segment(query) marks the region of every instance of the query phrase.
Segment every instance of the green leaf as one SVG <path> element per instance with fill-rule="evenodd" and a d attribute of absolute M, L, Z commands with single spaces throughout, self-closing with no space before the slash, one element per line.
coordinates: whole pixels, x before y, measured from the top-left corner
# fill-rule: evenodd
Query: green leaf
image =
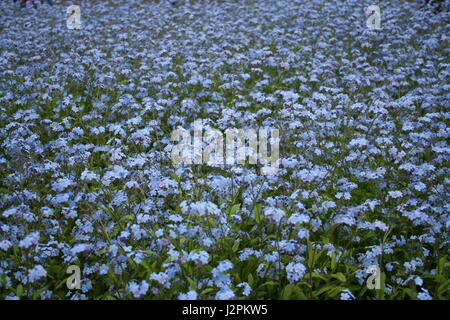
<path fill-rule="evenodd" d="M 230 215 L 234 215 L 240 207 L 240 204 L 237 204 L 233 206 L 230 210 Z"/>
<path fill-rule="evenodd" d="M 251 273 L 249 273 L 247 279 L 247 281 L 250 287 L 252 287 L 254 280 L 254 279 Z"/>
<path fill-rule="evenodd" d="M 308 298 L 304 292 L 299 288 L 296 286 L 294 289 L 295 292 L 297 296 L 297 299 L 303 300 L 307 300 Z"/>
<path fill-rule="evenodd" d="M 316 273 L 313 273 L 311 274 L 312 278 L 318 278 L 322 280 L 327 281 L 327 278 L 324 276 L 320 275 Z"/>
<path fill-rule="evenodd" d="M 18 246 L 13 246 L 13 251 L 14 255 L 18 256 L 20 254 L 20 250 L 19 250 Z"/>
<path fill-rule="evenodd" d="M 190 289 L 192 290 L 196 290 L 197 289 L 197 285 L 190 277 L 186 277 L 190 285 Z"/>
<path fill-rule="evenodd" d="M 318 290 L 316 291 L 314 291 L 314 295 L 317 296 L 318 296 L 328 291 L 334 290 L 336 287 L 336 283 L 329 283 L 325 285 Z"/>
<path fill-rule="evenodd" d="M 22 284 L 19 284 L 16 289 L 16 295 L 19 297 L 21 297 L 23 293 L 23 288 Z"/>
<path fill-rule="evenodd" d="M 416 299 L 417 297 L 416 293 L 411 289 L 409 288 L 404 288 L 402 289 L 404 293 L 405 293 L 412 299 Z"/>
<path fill-rule="evenodd" d="M 262 205 L 263 204 L 259 203 L 255 205 L 254 213 L 256 222 L 259 224 L 261 220 L 261 218 L 260 213 L 262 209 Z"/>
<path fill-rule="evenodd" d="M 341 282 L 345 282 L 346 280 L 346 278 L 344 274 L 340 272 L 333 274 L 331 274 L 331 278 L 332 277 L 341 281 Z"/>
<path fill-rule="evenodd" d="M 142 259 L 141 263 L 147 271 L 147 272 L 151 273 L 152 271 L 151 267 L 143 260 Z"/>
<path fill-rule="evenodd" d="M 337 287 L 335 288 L 334 289 L 329 291 L 327 295 L 327 297 L 332 298 L 333 298 L 339 294 L 344 290 L 346 289 L 343 287 Z"/>
<path fill-rule="evenodd" d="M 448 281 L 443 282 L 443 284 L 441 284 L 438 288 L 438 293 L 439 295 L 444 293 L 444 292 L 448 291 L 448 289 L 450 286 L 450 280 L 446 280 Z"/>
<path fill-rule="evenodd" d="M 282 299 L 286 300 L 290 299 L 291 295 L 292 295 L 293 287 L 295 285 L 289 284 L 284 288 L 282 296 Z"/>
<path fill-rule="evenodd" d="M 438 267 L 438 271 L 441 276 L 444 272 L 445 266 L 447 262 L 447 257 L 445 256 L 439 259 Z"/>
<path fill-rule="evenodd" d="M 64 280 L 63 280 L 58 284 L 57 285 L 55 288 L 55 291 L 62 287 L 65 283 L 66 285 L 67 279 L 66 277 Z"/>
<path fill-rule="evenodd" d="M 380 292 L 381 299 L 384 299 L 385 294 L 386 282 L 386 274 L 383 272 L 382 271 L 380 278 L 380 288 L 379 292 Z"/>
<path fill-rule="evenodd" d="M 312 269 L 314 261 L 314 253 L 315 253 L 311 243 L 309 239 L 307 242 L 308 261 L 308 268 L 311 269 Z"/>
<path fill-rule="evenodd" d="M 317 261 L 318 261 L 321 256 L 325 251 L 326 250 L 322 250 L 318 252 L 315 249 L 313 261 L 313 266 L 315 266 Z"/>
<path fill-rule="evenodd" d="M 239 243 L 240 245 L 239 241 L 236 241 L 232 247 L 232 251 L 235 252 L 237 252 L 239 248 Z"/>
<path fill-rule="evenodd" d="M 214 291 L 216 289 L 212 288 L 207 288 L 201 292 L 200 295 L 203 296 L 209 293 Z"/>
<path fill-rule="evenodd" d="M 172 173 L 171 172 L 170 177 L 179 183 L 180 181 L 180 179 L 176 174 Z"/>
<path fill-rule="evenodd" d="M 336 253 L 334 252 L 332 252 L 331 259 L 331 267 L 332 271 L 334 271 L 336 267 Z"/>
<path fill-rule="evenodd" d="M 273 281 L 269 281 L 267 282 L 266 282 L 259 286 L 259 288 L 266 286 L 275 286 L 281 284 L 278 282 Z"/>
<path fill-rule="evenodd" d="M 273 234 L 272 234 L 268 236 L 263 239 L 263 242 L 267 242 L 265 241 L 272 239 L 276 240 L 277 239 L 277 235 Z"/>
<path fill-rule="evenodd" d="M 125 221 L 132 221 L 136 218 L 132 215 L 125 215 L 122 219 Z"/>

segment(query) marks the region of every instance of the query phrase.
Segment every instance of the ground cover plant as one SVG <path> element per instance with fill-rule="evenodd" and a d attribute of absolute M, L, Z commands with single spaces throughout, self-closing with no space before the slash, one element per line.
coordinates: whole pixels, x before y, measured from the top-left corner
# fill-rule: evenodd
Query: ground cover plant
<path fill-rule="evenodd" d="M 23 8 L 3 0 L 0 7 L 0 299 L 448 299 L 449 199 L 449 26 L 448 1 L 438 11 L 417 1 L 260 0 L 171 2 L 167 1 L 81 1 L 81 29 L 68 29 L 66 8 L 75 1 Z M 279 171 L 273 175 L 260 175 L 260 165 L 209 166 L 202 164 L 184 165 L 171 162 L 171 132 L 180 127 L 188 129 L 200 118 L 207 128 L 275 128 L 280 130 Z M 381 7 L 381 30 L 368 29 L 366 7 L 375 4 Z M 67 287 L 70 265 L 81 269 L 81 289 Z M 371 265 L 379 269 L 379 290 L 366 285 Z"/>

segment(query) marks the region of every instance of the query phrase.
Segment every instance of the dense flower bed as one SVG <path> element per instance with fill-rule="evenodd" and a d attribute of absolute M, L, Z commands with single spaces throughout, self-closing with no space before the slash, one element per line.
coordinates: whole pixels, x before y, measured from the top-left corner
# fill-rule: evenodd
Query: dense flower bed
<path fill-rule="evenodd" d="M 366 26 L 368 1 L 262 0 L 178 3 L 122 0 L 113 2 L 86 1 L 81 4 L 81 30 L 67 30 L 66 4 L 22 9 L 4 1 L 0 2 L 0 299 L 116 299 L 121 298 L 178 299 L 448 299 L 449 189 L 449 18 L 448 9 L 433 13 L 416 2 L 380 1 L 382 30 L 371 30 Z M 269 127 L 280 129 L 280 167 L 276 175 L 261 176 L 259 165 L 213 166 L 201 165 L 178 166 L 171 162 L 171 132 L 178 127 L 189 128 L 197 118 L 216 129 Z M 70 265 L 81 267 L 81 289 L 68 289 L 66 285 Z M 378 266 L 381 272 L 379 291 L 367 288 L 368 266 Z"/>

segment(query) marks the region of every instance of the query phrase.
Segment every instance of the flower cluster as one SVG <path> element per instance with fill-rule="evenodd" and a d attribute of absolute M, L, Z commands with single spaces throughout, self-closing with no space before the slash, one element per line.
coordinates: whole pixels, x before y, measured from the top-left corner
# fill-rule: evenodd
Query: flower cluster
<path fill-rule="evenodd" d="M 450 206 L 449 85 L 448 43 L 449 11 L 432 12 L 417 1 L 378 1 L 381 8 L 381 30 L 371 30 L 366 26 L 368 0 L 178 1 L 174 6 L 168 1 L 118 0 L 108 5 L 91 0 L 81 3 L 82 25 L 80 30 L 66 29 L 66 8 L 59 4 L 21 9 L 4 1 L 0 2 L 0 262 L 0 299 L 261 299 L 448 299 Z M 280 129 L 279 169 L 275 175 L 261 176 L 259 164 L 211 166 L 200 164 L 184 165 L 171 162 L 171 133 L 178 128 L 189 129 L 200 118 L 206 127 L 224 131 L 229 128 L 255 129 L 264 127 Z M 81 289 L 69 289 L 63 284 L 71 264 L 81 268 Z M 383 275 L 380 291 L 367 289 L 368 267 L 378 265 Z"/>

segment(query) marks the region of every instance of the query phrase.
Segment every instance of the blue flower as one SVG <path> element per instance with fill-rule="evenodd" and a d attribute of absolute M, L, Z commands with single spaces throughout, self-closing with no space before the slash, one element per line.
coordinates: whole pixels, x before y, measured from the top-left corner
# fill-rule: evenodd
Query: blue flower
<path fill-rule="evenodd" d="M 139 283 L 138 283 L 135 281 L 131 281 L 128 285 L 128 291 L 132 293 L 135 298 L 140 298 L 146 294 L 149 288 L 149 287 L 148 283 L 144 280 L 143 280 Z"/>
<path fill-rule="evenodd" d="M 43 266 L 41 265 L 36 265 L 35 267 L 29 270 L 28 271 L 28 278 L 30 283 L 33 283 L 38 280 L 42 279 L 46 277 L 47 273 Z"/>
<path fill-rule="evenodd" d="M 294 262 L 290 262 L 286 267 L 286 271 L 288 280 L 291 284 L 297 282 L 302 279 L 306 271 L 306 267 L 301 263 Z"/>
<path fill-rule="evenodd" d="M 182 293 L 178 296 L 178 300 L 197 300 L 198 295 L 196 291 L 192 290 L 186 293 L 187 294 Z"/>

